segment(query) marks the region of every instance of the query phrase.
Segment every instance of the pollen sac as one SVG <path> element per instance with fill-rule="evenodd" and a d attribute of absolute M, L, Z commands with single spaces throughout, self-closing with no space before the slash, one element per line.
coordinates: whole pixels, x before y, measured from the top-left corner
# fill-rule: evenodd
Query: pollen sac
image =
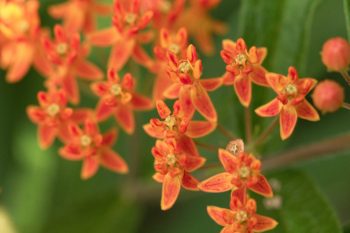
<path fill-rule="evenodd" d="M 337 82 L 330 80 L 324 80 L 317 85 L 313 93 L 312 98 L 314 103 L 316 107 L 324 113 L 337 111 L 342 105 L 344 101 L 344 89 Z"/>
<path fill-rule="evenodd" d="M 344 39 L 340 37 L 336 37 L 330 39 L 324 43 L 321 54 L 323 64 L 327 67 L 328 70 L 333 71 L 342 71 L 347 70 L 350 63 L 350 46 L 348 42 Z"/>

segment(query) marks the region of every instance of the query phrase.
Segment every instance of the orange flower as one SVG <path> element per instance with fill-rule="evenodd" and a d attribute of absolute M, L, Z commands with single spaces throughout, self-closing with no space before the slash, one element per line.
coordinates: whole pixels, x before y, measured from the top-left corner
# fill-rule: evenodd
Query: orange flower
<path fill-rule="evenodd" d="M 128 173 L 128 166 L 118 153 L 114 152 L 111 148 L 115 141 L 117 135 L 115 130 L 112 130 L 102 135 L 99 131 L 97 124 L 93 121 L 89 119 L 85 121 L 84 129 L 80 129 L 75 123 L 68 128 L 71 134 L 71 139 L 65 146 L 60 149 L 60 156 L 69 160 L 79 160 L 83 159 L 83 165 L 81 173 L 81 179 L 88 179 L 97 173 L 100 164 L 101 165 L 112 171 L 120 173 Z"/>
<path fill-rule="evenodd" d="M 227 191 L 232 190 L 232 197 L 238 197 L 244 204 L 246 195 L 246 190 L 249 189 L 266 197 L 271 197 L 273 194 L 271 187 L 265 177 L 261 173 L 261 162 L 252 155 L 245 152 L 242 152 L 237 155 L 233 155 L 228 151 L 223 149 L 219 149 L 219 159 L 225 170 L 226 171 L 213 176 L 202 182 L 198 186 L 202 191 L 215 193 L 219 193 Z"/>
<path fill-rule="evenodd" d="M 297 117 L 311 121 L 319 121 L 319 116 L 317 112 L 313 107 L 305 98 L 305 97 L 312 89 L 315 85 L 317 81 L 311 78 L 305 78 L 299 79 L 297 71 L 294 67 L 289 67 L 288 76 L 272 73 L 266 75 L 267 80 L 272 89 L 277 93 L 277 97 L 268 103 L 255 110 L 258 115 L 264 117 L 271 117 L 279 114 L 280 128 L 280 135 L 283 140 L 287 139 L 293 132 L 297 122 Z"/>
<path fill-rule="evenodd" d="M 36 0 L 30 0 L 26 1 L 18 0 L 8 1 L 4 0 L 0 0 L 0 68 L 6 69 L 8 70 L 6 77 L 7 81 L 13 83 L 21 80 L 28 71 L 31 65 L 34 64 L 39 71 L 44 73 L 46 71 L 45 60 L 43 57 L 43 51 L 40 44 L 40 39 L 42 36 L 43 32 L 40 28 L 40 20 L 38 14 L 39 2 Z"/>
<path fill-rule="evenodd" d="M 148 66 L 151 60 L 140 45 L 140 43 L 147 43 L 153 39 L 153 34 L 149 32 L 145 32 L 141 33 L 140 31 L 147 27 L 153 16 L 153 11 L 141 12 L 140 4 L 140 0 L 122 1 L 124 0 L 116 0 L 114 4 L 114 8 L 113 25 L 115 26 L 99 31 L 93 32 L 87 36 L 88 40 L 94 45 L 104 47 L 113 45 L 109 59 L 108 67 L 119 71 L 129 59 L 132 56 L 134 60 L 146 66 Z"/>
<path fill-rule="evenodd" d="M 190 155 L 185 153 L 179 145 L 177 145 L 175 139 L 168 139 L 164 141 L 158 140 L 157 139 L 156 146 L 152 148 L 152 153 L 155 159 L 154 166 L 156 173 L 153 177 L 157 182 L 163 183 L 161 203 L 161 209 L 164 210 L 170 209 L 174 204 L 180 192 L 181 186 L 189 190 L 198 190 L 197 186 L 198 182 L 190 173 L 201 167 L 205 163 L 205 159 L 203 157 Z"/>
<path fill-rule="evenodd" d="M 98 3 L 96 0 L 68 0 L 67 2 L 54 5 L 49 7 L 49 13 L 53 18 L 58 19 L 62 19 L 65 29 L 71 33 L 74 33 L 82 31 L 85 33 L 91 32 L 96 29 L 96 15 L 108 15 L 112 13 L 112 8 L 111 6 Z"/>
<path fill-rule="evenodd" d="M 113 114 L 114 114 L 116 120 L 125 131 L 130 134 L 134 132 L 135 124 L 133 110 L 148 110 L 153 108 L 153 104 L 151 100 L 144 96 L 140 95 L 134 91 L 135 87 L 135 81 L 133 77 L 128 73 L 123 76 L 122 82 L 113 69 L 110 69 L 108 73 L 108 80 L 106 81 L 94 83 L 91 87 L 93 91 L 100 99 L 96 111 L 96 116 L 99 121 L 104 120 Z"/>
<path fill-rule="evenodd" d="M 219 4 L 220 0 L 190 0 L 190 6 L 182 12 L 176 22 L 178 28 L 182 27 L 186 27 L 190 36 L 193 37 L 198 44 L 201 50 L 206 54 L 212 54 L 214 51 L 214 44 L 212 34 L 222 34 L 226 33 L 227 29 L 226 25 L 224 23 L 215 20 L 211 18 L 208 12 L 210 10 Z"/>
<path fill-rule="evenodd" d="M 174 53 L 168 53 L 169 63 L 169 75 L 175 82 L 164 92 L 164 96 L 171 99 L 179 98 L 182 110 L 186 116 L 192 116 L 195 110 L 195 109 L 209 121 L 217 121 L 217 114 L 214 106 L 206 90 L 214 90 L 221 86 L 223 80 L 219 78 L 200 80 L 202 73 L 202 61 L 198 59 L 197 53 L 195 48 L 193 45 L 189 45 L 186 52 L 186 56 L 179 58 Z"/>
<path fill-rule="evenodd" d="M 252 88 L 251 84 L 252 80 L 256 85 L 268 86 L 265 76 L 266 71 L 261 65 L 266 56 L 267 52 L 266 48 L 256 48 L 255 46 L 251 47 L 248 52 L 245 42 L 242 38 L 239 38 L 236 43 L 230 40 L 223 40 L 223 49 L 221 52 L 221 56 L 226 64 L 226 72 L 224 81 L 226 85 L 233 85 L 236 93 L 242 105 L 246 107 L 250 105 L 252 93 Z"/>
<path fill-rule="evenodd" d="M 230 205 L 230 209 L 221 208 L 214 206 L 208 206 L 207 209 L 209 216 L 218 224 L 224 227 L 220 233 L 247 233 L 262 232 L 270 230 L 276 227 L 278 223 L 272 218 L 256 214 L 256 204 L 255 200 L 248 198 L 246 202 L 242 203 L 238 198 L 232 198 Z"/>
<path fill-rule="evenodd" d="M 88 49 L 80 44 L 80 38 L 78 33 L 69 34 L 59 24 L 54 27 L 55 40 L 53 41 L 48 38 L 45 38 L 44 45 L 47 57 L 51 63 L 51 68 L 46 85 L 50 89 L 62 88 L 66 92 L 68 99 L 74 103 L 79 103 L 79 91 L 76 76 L 88 80 L 94 80 L 101 79 L 103 75 L 99 68 L 92 63 L 86 60 L 86 56 L 88 55 Z"/>

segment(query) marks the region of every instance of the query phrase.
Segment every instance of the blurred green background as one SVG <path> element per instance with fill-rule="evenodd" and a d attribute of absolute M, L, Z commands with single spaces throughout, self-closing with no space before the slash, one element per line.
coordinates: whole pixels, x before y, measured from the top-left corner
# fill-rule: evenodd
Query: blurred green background
<path fill-rule="evenodd" d="M 182 192 L 179 200 L 170 211 L 162 212 L 159 207 L 160 189 L 154 190 L 153 186 L 160 187 L 151 180 L 153 160 L 150 151 L 154 141 L 143 132 L 141 125 L 157 115 L 155 111 L 137 114 L 138 129 L 133 136 L 127 136 L 122 131 L 115 149 L 130 163 L 131 175 L 121 176 L 101 169 L 97 175 L 87 182 L 79 179 L 81 163 L 65 161 L 57 155 L 58 143 L 48 151 L 41 151 L 38 147 L 36 137 L 36 127 L 30 123 L 25 113 L 25 108 L 30 104 L 36 104 L 36 93 L 43 88 L 43 79 L 33 69 L 22 82 L 13 85 L 7 84 L 3 77 L 0 81 L 0 233 L 87 233 L 194 233 L 201 232 L 206 233 L 219 232 L 221 228 L 207 216 L 206 205 L 215 205 L 228 208 L 229 194 L 210 194 Z M 229 24 L 229 34 L 215 38 L 217 51 L 214 57 L 202 57 L 205 77 L 220 76 L 225 68 L 219 56 L 219 52 L 222 39 L 244 37 L 248 45 L 267 46 L 269 53 L 264 64 L 268 70 L 286 74 L 288 66 L 293 65 L 298 69 L 301 77 L 311 76 L 318 79 L 331 78 L 346 86 L 344 82 L 338 74 L 328 73 L 322 64 L 319 55 L 323 42 L 332 36 L 347 36 L 344 3 L 350 2 L 339 0 L 225 0 L 212 12 L 212 16 Z M 283 201 L 280 209 L 264 209 L 263 200 L 259 199 L 259 212 L 276 218 L 280 224 L 273 232 L 286 233 L 327 233 L 350 232 L 350 150 L 268 172 L 268 177 L 278 180 L 282 187 L 275 193 Z M 350 111 L 341 110 L 334 114 L 323 115 L 320 122 L 314 123 L 299 121 L 296 131 L 290 139 L 282 143 L 279 138 L 277 130 L 268 144 L 259 151 L 264 156 L 350 132 Z M 217 108 L 220 123 L 237 135 L 244 136 L 243 116 L 242 109 L 231 87 L 224 87 L 211 94 Z M 254 86 L 253 107 L 257 107 L 271 98 L 273 92 Z M 152 76 L 142 70 L 138 71 L 140 91 L 150 94 L 151 90 Z M 43 26 L 51 26 L 55 23 L 46 13 L 47 7 L 60 1 L 42 0 L 40 12 Z M 90 58 L 103 69 L 107 58 L 107 49 L 95 49 Z M 228 142 L 224 137 L 217 132 L 200 141 L 222 146 Z M 254 134 L 258 134 L 272 119 L 260 119 L 254 116 Z M 82 106 L 94 106 L 97 101 L 94 97 L 83 94 Z M 201 151 L 208 161 L 217 161 L 217 154 Z M 139 181 L 150 187 L 150 191 L 140 190 Z M 198 178 L 203 179 L 211 175 L 213 171 L 205 174 L 201 173 Z M 100 26 L 106 26 L 110 20 L 100 19 Z M 347 87 L 347 100 L 350 101 L 349 87 Z M 5 75 L 4 71 L 0 71 L 0 78 Z M 130 182 L 136 178 L 139 182 Z"/>

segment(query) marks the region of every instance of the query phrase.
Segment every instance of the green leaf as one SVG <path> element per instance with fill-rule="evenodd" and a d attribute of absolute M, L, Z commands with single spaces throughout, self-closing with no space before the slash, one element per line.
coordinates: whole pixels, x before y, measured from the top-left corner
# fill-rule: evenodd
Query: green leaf
<path fill-rule="evenodd" d="M 348 38 L 349 41 L 350 39 L 350 0 L 343 0 L 344 8 L 345 20 Z"/>
<path fill-rule="evenodd" d="M 338 233 L 342 232 L 340 225 L 334 212 L 324 197 L 308 176 L 301 172 L 296 170 L 289 170 L 285 171 L 279 172 L 270 176 L 278 181 L 281 185 L 280 191 L 275 191 L 275 197 L 281 197 L 282 203 L 281 207 L 273 213 L 280 223 L 276 229 L 272 232 L 299 233 Z"/>

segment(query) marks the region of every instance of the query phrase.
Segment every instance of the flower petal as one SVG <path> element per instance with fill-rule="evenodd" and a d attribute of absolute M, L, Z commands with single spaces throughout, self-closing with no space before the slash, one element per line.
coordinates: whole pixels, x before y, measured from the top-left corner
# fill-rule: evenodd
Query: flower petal
<path fill-rule="evenodd" d="M 257 223 L 253 226 L 254 232 L 263 232 L 269 230 L 274 229 L 278 224 L 275 220 L 269 217 L 264 216 L 256 214 L 255 216 L 257 220 Z"/>
<path fill-rule="evenodd" d="M 194 171 L 203 166 L 206 160 L 205 158 L 198 156 L 187 156 L 186 160 L 185 161 L 183 166 L 184 168 L 187 172 L 191 172 Z"/>
<path fill-rule="evenodd" d="M 250 81 L 249 77 L 244 75 L 245 76 L 240 75 L 235 78 L 234 84 L 234 88 L 240 102 L 244 107 L 248 107 L 250 105 L 252 93 L 251 81 Z"/>
<path fill-rule="evenodd" d="M 94 64 L 86 60 L 78 60 L 75 64 L 74 66 L 76 74 L 80 77 L 89 80 L 94 80 L 101 79 L 103 78 L 103 74 L 99 68 Z"/>
<path fill-rule="evenodd" d="M 99 164 L 96 158 L 96 156 L 89 156 L 84 159 L 82 168 L 81 173 L 81 178 L 84 179 L 88 179 L 95 175 L 97 173 L 99 166 Z"/>
<path fill-rule="evenodd" d="M 261 66 L 254 66 L 252 71 L 249 75 L 251 79 L 255 84 L 263 86 L 269 86 L 269 85 L 266 79 L 266 75 L 267 71 Z"/>
<path fill-rule="evenodd" d="M 57 131 L 55 127 L 51 127 L 46 125 L 39 125 L 38 132 L 39 144 L 42 149 L 46 149 L 50 147 L 54 141 L 56 137 L 57 133 Z"/>
<path fill-rule="evenodd" d="M 170 85 L 165 89 L 163 93 L 163 96 L 168 99 L 175 99 L 179 97 L 180 93 L 180 92 L 182 85 L 178 83 L 175 83 Z M 170 80 L 166 82 L 168 83 L 172 83 L 173 82 L 169 79 L 161 78 L 163 79 L 168 80 Z"/>
<path fill-rule="evenodd" d="M 189 155 L 196 156 L 200 155 L 199 154 L 195 144 L 192 139 L 187 136 L 183 135 L 184 136 L 179 136 L 177 139 L 177 147 L 179 148 L 185 153 Z"/>
<path fill-rule="evenodd" d="M 25 110 L 27 110 L 27 114 L 29 118 L 33 123 L 37 123 L 37 124 L 41 123 L 45 120 L 46 116 L 46 115 L 45 111 L 38 107 L 34 106 L 30 106 Z"/>
<path fill-rule="evenodd" d="M 80 160 L 84 158 L 84 154 L 82 152 L 81 148 L 79 146 L 71 145 L 67 145 L 65 146 L 59 150 L 59 154 L 64 158 L 68 160 Z"/>
<path fill-rule="evenodd" d="M 230 173 L 232 173 L 236 171 L 237 170 L 237 166 L 238 160 L 237 162 L 237 157 L 232 154 L 228 151 L 223 149 L 219 149 L 219 151 L 218 155 L 219 159 L 225 170 L 226 171 Z"/>
<path fill-rule="evenodd" d="M 194 107 L 191 96 L 191 92 L 189 88 L 184 86 L 182 86 L 181 90 L 180 88 L 179 98 L 179 102 L 182 110 L 185 116 L 185 118 L 192 118 L 193 115 L 195 110 L 194 111 Z"/>
<path fill-rule="evenodd" d="M 256 114 L 262 117 L 270 117 L 275 116 L 279 114 L 283 106 L 283 104 L 276 98 L 266 104 L 262 106 L 261 106 L 255 110 Z"/>
<path fill-rule="evenodd" d="M 135 43 L 135 41 L 131 39 L 132 40 L 126 40 L 122 39 L 117 41 L 114 45 L 110 54 L 109 60 L 108 63 L 108 67 L 111 68 L 115 69 L 117 71 L 121 70 L 130 57 L 132 53 Z"/>
<path fill-rule="evenodd" d="M 281 111 L 280 116 L 280 133 L 282 140 L 284 140 L 288 138 L 292 133 L 293 132 L 297 122 L 297 113 L 294 107 L 290 106 L 284 106 Z"/>
<path fill-rule="evenodd" d="M 198 181 L 198 180 L 191 175 L 189 173 L 185 172 L 182 179 L 182 187 L 183 187 L 188 190 L 192 191 L 196 191 L 198 190 L 198 186 L 197 188 L 199 182 Z"/>
<path fill-rule="evenodd" d="M 169 174 L 168 174 L 164 177 L 162 189 L 161 208 L 163 210 L 167 210 L 171 208 L 173 206 L 177 199 L 179 195 L 181 187 L 181 176 L 176 176 L 174 177 Z"/>
<path fill-rule="evenodd" d="M 207 209 L 207 211 L 210 217 L 219 225 L 224 226 L 231 225 L 233 222 L 234 218 L 234 214 L 231 210 L 214 206 L 208 206 Z"/>
<path fill-rule="evenodd" d="M 266 197 L 271 197 L 273 196 L 273 192 L 271 187 L 264 175 L 260 175 L 258 178 L 258 179 L 257 183 L 252 186 L 249 187 L 251 190 Z"/>
<path fill-rule="evenodd" d="M 113 129 L 111 130 L 110 130 L 104 134 L 103 133 L 102 145 L 108 146 L 112 146 L 115 142 L 117 138 L 117 130 Z"/>
<path fill-rule="evenodd" d="M 99 31 L 93 32 L 87 35 L 87 40 L 92 44 L 96 46 L 106 47 L 115 44 L 120 38 L 120 36 L 117 31 L 114 27 L 109 27 L 111 28 L 104 29 Z"/>
<path fill-rule="evenodd" d="M 266 75 L 266 79 L 270 87 L 278 94 L 281 90 L 283 87 L 284 82 L 280 81 L 285 79 L 285 77 L 284 76 L 276 73 L 267 73 Z"/>
<path fill-rule="evenodd" d="M 191 138 L 197 138 L 205 136 L 212 132 L 216 128 L 216 124 L 215 122 L 201 121 L 190 121 L 187 127 L 186 134 L 188 136 Z"/>
<path fill-rule="evenodd" d="M 165 103 L 164 101 L 160 100 L 159 99 L 156 103 L 156 107 L 159 115 L 160 117 L 160 118 L 164 119 L 170 115 L 171 114 L 171 110 L 169 108 Z"/>
<path fill-rule="evenodd" d="M 213 176 L 203 181 L 198 185 L 199 189 L 205 192 L 218 193 L 225 192 L 230 190 L 235 187 L 233 185 L 231 182 L 232 178 L 232 176 L 230 173 L 224 172 Z"/>
<path fill-rule="evenodd" d="M 14 61 L 9 68 L 8 73 L 7 71 L 6 77 L 7 81 L 12 83 L 18 81 L 23 78 L 23 77 L 28 71 L 32 62 L 33 58 L 33 48 L 31 48 L 29 44 L 25 43 L 19 43 L 16 47 L 16 52 L 12 55 L 16 58 L 12 60 Z"/>
<path fill-rule="evenodd" d="M 115 117 L 117 121 L 120 125 L 128 134 L 132 134 L 134 132 L 135 126 L 135 122 L 134 115 L 132 111 L 128 106 L 121 105 L 117 107 L 115 113 Z"/>
<path fill-rule="evenodd" d="M 108 117 L 112 115 L 116 108 L 108 104 L 103 99 L 98 103 L 96 111 L 96 117 L 98 121 L 102 121 L 107 119 Z"/>
<path fill-rule="evenodd" d="M 318 114 L 314 107 L 306 100 L 303 100 L 301 103 L 295 106 L 298 116 L 299 117 L 306 120 L 313 121 L 317 121 L 320 119 Z"/>
<path fill-rule="evenodd" d="M 147 97 L 134 93 L 133 93 L 131 101 L 131 106 L 132 104 L 133 109 L 138 110 L 144 111 L 145 110 L 149 110 L 153 108 L 153 105 L 152 100 Z"/>
<path fill-rule="evenodd" d="M 210 121 L 217 121 L 217 114 L 214 106 L 206 90 L 200 85 L 194 85 L 191 90 L 191 97 L 193 104 L 199 113 L 204 116 L 204 117 Z"/>
<path fill-rule="evenodd" d="M 200 80 L 201 84 L 204 88 L 205 89 L 208 91 L 213 91 L 217 89 L 222 86 L 223 82 L 223 78 L 212 78 L 208 79 L 204 79 Z"/>
<path fill-rule="evenodd" d="M 150 136 L 154 138 L 164 138 L 164 130 L 160 127 L 155 127 L 151 125 L 153 124 L 145 124 L 143 127 L 144 131 Z"/>
<path fill-rule="evenodd" d="M 115 172 L 120 173 L 127 173 L 128 171 L 128 167 L 126 163 L 119 154 L 109 149 L 108 149 L 101 152 L 100 161 L 101 165 Z"/>
<path fill-rule="evenodd" d="M 152 177 L 155 181 L 159 183 L 163 183 L 164 177 L 165 176 L 159 173 L 155 173 Z"/>

